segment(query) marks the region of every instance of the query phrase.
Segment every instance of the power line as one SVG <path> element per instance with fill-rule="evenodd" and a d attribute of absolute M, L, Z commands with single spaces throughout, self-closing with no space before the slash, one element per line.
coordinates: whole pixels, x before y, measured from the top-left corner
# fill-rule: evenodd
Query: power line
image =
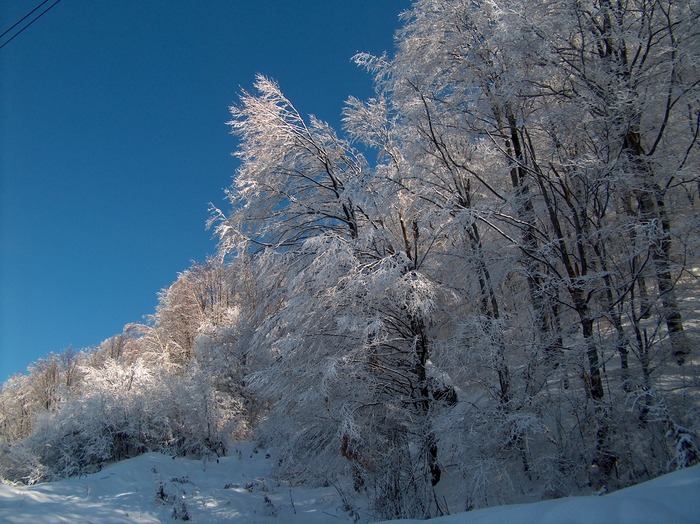
<path fill-rule="evenodd" d="M 4 37 L 4 36 L 18 25 L 32 14 L 41 7 L 49 1 L 50 0 L 44 0 L 44 1 L 33 9 L 28 13 L 0 35 L 0 38 Z"/>
<path fill-rule="evenodd" d="M 0 49 L 1 49 L 8 44 L 15 38 L 55 6 L 62 0 L 57 0 L 37 16 L 25 25 L 16 33 L 4 43 L 0 45 Z M 5 31 L 0 35 L 0 39 L 31 15 L 50 0 L 45 0 L 36 7 L 12 26 Z"/>

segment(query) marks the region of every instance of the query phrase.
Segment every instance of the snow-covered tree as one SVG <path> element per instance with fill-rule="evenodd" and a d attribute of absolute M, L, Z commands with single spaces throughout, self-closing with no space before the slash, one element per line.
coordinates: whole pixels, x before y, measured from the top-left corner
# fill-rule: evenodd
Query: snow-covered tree
<path fill-rule="evenodd" d="M 230 110 L 240 166 L 227 193 L 229 210 L 213 209 L 211 222 L 220 240 L 218 257 L 188 268 L 161 294 L 154 314 L 90 351 L 49 356 L 0 390 L 0 476 L 31 481 L 90 471 L 109 461 L 149 450 L 200 454 L 220 451 L 227 438 L 245 436 L 251 428 L 263 443 L 278 448 L 280 473 L 297 482 L 332 482 L 363 493 L 377 517 L 429 517 L 446 511 L 445 479 L 462 478 L 461 506 L 472 508 L 523 499 L 618 487 L 698 462 L 697 356 L 691 349 L 697 336 L 693 291 L 697 281 L 700 136 L 700 12 L 693 2 L 669 0 L 416 0 L 403 17 L 394 56 L 358 54 L 354 59 L 374 76 L 375 96 L 368 100 L 348 99 L 340 132 L 313 116 L 303 117 L 274 81 L 260 75 Z"/>
<path fill-rule="evenodd" d="M 257 97 L 244 92 L 239 106 L 232 108 L 234 130 L 241 138 L 241 166 L 229 194 L 233 210 L 227 215 L 217 212 L 222 249 L 253 253 L 257 279 L 268 290 L 258 309 L 259 323 L 255 327 L 248 356 L 250 371 L 245 383 L 272 406 L 268 418 L 273 422 L 267 433 L 278 432 L 277 442 L 287 442 L 287 467 L 298 474 L 332 474 L 335 464 L 344 463 L 354 472 L 357 488 L 372 489 L 377 500 L 387 499 L 386 490 L 407 495 L 413 502 L 380 509 L 388 515 L 430 515 L 430 486 L 441 478 L 436 445 L 429 418 L 435 400 L 428 370 L 432 344 L 430 337 L 435 295 L 440 286 L 426 270 L 441 233 L 422 213 L 409 194 L 402 195 L 386 175 L 386 165 L 371 170 L 362 156 L 325 124 L 312 117 L 307 125 L 274 83 L 261 77 L 256 81 Z M 408 464 L 411 472 L 397 471 L 399 486 L 381 481 L 385 464 Z M 310 456 L 323 452 L 325 460 L 314 465 L 307 463 Z M 393 406 L 394 415 L 386 417 L 387 406 Z M 312 417 L 321 410 L 327 414 L 323 417 Z M 278 416 L 288 421 L 280 426 Z"/>
<path fill-rule="evenodd" d="M 505 419 L 518 415 L 514 410 L 541 413 L 552 400 L 545 386 L 557 375 L 568 385 L 571 375 L 580 375 L 592 411 L 581 413 L 595 421 L 589 434 L 591 467 L 608 478 L 619 459 L 611 417 L 617 405 L 604 397 L 630 385 L 628 353 L 639 355 L 643 375 L 649 353 L 640 320 L 653 314 L 657 333 L 652 343 L 666 342 L 681 362 L 688 348 L 674 286 L 685 267 L 672 267 L 681 252 L 672 246 L 687 235 L 686 229 L 673 232 L 671 216 L 683 217 L 683 201 L 697 180 L 687 169 L 697 163 L 697 22 L 698 12 L 685 2 L 486 2 L 422 0 L 405 15 L 406 24 L 397 36 L 398 52 L 394 58 L 358 55 L 357 61 L 374 73 L 391 126 L 400 128 L 392 149 L 401 151 L 415 175 L 395 182 L 404 190 L 454 214 L 465 216 L 470 240 L 464 247 L 476 263 L 471 282 L 477 282 L 484 316 L 499 322 L 477 336 L 469 317 L 460 312 L 462 337 L 455 338 L 473 349 L 487 345 L 500 361 L 490 361 L 498 376 Z M 622 370 L 611 391 L 605 369 L 610 349 L 619 355 Z M 373 118 L 354 118 L 359 134 L 374 132 L 367 122 L 387 136 L 376 110 Z M 523 323 L 523 315 L 501 304 L 530 304 L 532 322 Z M 468 285 L 456 286 L 453 274 L 440 278 L 455 290 L 469 290 Z M 665 362 L 668 351 L 651 350 L 659 364 Z M 373 138 L 372 143 L 388 151 L 386 139 Z M 522 341 L 533 345 L 522 360 Z M 526 436 L 515 433 L 516 450 Z M 510 367 L 526 380 L 518 384 Z M 560 367 L 541 366 L 549 360 Z M 516 329 L 519 339 L 507 338 Z"/>

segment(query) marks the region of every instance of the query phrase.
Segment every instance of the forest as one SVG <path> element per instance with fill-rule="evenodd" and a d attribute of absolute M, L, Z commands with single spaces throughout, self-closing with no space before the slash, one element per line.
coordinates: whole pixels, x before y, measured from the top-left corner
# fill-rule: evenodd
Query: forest
<path fill-rule="evenodd" d="M 275 474 L 293 484 L 344 486 L 349 505 L 366 499 L 376 518 L 424 518 L 500 504 L 618 490 L 700 462 L 697 438 L 700 427 L 700 306 L 700 6 L 696 0 L 416 0 L 403 16 L 392 55 L 353 57 L 375 85 L 374 98 L 346 100 L 340 129 L 298 111 L 275 80 L 259 74 L 230 109 L 235 153 L 241 163 L 226 194 L 228 209 L 212 208 L 209 226 L 220 241 L 216 255 L 185 270 L 160 294 L 156 312 L 94 348 L 50 354 L 3 384 L 0 393 L 0 479 L 29 484 L 99 471 L 103 465 L 153 450 L 185 456 L 224 456 L 236 440 L 251 439 L 279 453 Z"/>

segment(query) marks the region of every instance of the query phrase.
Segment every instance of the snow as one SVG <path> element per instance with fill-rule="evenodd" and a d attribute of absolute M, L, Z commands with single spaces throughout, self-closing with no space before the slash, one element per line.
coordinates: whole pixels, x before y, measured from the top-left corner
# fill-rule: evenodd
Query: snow
<path fill-rule="evenodd" d="M 24 524 L 28 522 L 55 523 L 154 523 L 183 521 L 174 517 L 187 515 L 191 522 L 301 523 L 352 522 L 351 518 L 344 513 L 340 496 L 334 488 L 291 488 L 274 480 L 271 471 L 274 459 L 250 443 L 241 443 L 232 450 L 231 456 L 206 460 L 195 460 L 150 453 L 107 466 L 100 472 L 82 477 L 24 487 L 0 485 L 0 522 Z"/>
<path fill-rule="evenodd" d="M 353 522 L 352 516 L 344 510 L 341 494 L 333 487 L 322 488 L 292 487 L 275 479 L 272 473 L 275 457 L 247 442 L 234 447 L 230 456 L 218 459 L 194 460 L 151 453 L 105 467 L 101 472 L 82 477 L 24 487 L 0 484 L 0 522 L 9 523 L 39 522 L 44 523 L 158 523 L 177 522 L 187 519 L 192 522 L 301 523 Z M 700 523 L 700 465 L 604 496 L 575 497 L 491 508 L 433 519 L 436 524 L 482 524 L 517 522 L 522 524 L 583 523 Z M 407 520 L 403 524 L 417 524 L 425 521 Z"/>
<path fill-rule="evenodd" d="M 526 504 L 520 504 L 496 507 L 443 517 L 431 520 L 437 524 L 488 524 L 507 523 L 530 524 L 671 524 L 700 523 L 700 465 L 665 475 L 656 479 L 603 496 L 571 497 Z M 417 520 L 403 520 L 402 524 L 416 524 L 426 522 Z"/>

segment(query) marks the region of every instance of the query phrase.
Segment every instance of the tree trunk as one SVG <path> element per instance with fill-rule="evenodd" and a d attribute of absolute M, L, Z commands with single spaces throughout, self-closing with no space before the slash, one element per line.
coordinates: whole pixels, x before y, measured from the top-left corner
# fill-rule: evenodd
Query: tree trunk
<path fill-rule="evenodd" d="M 672 275 L 671 262 L 672 245 L 670 220 L 665 207 L 665 192 L 653 179 L 653 173 L 648 163 L 644 158 L 644 153 L 639 132 L 630 130 L 625 137 L 625 149 L 631 163 L 635 165 L 644 178 L 643 187 L 638 198 L 642 219 L 651 230 L 651 251 L 662 308 L 661 314 L 665 321 L 671 344 L 671 350 L 679 365 L 683 364 L 690 353 L 690 347 L 685 331 L 675 291 L 675 283 Z"/>
<path fill-rule="evenodd" d="M 563 348 L 561 333 L 557 328 L 558 324 L 558 316 L 555 306 L 545 299 L 542 291 L 543 281 L 539 265 L 535 257 L 539 249 L 539 243 L 536 236 L 535 225 L 535 212 L 526 177 L 526 157 L 525 148 L 518 128 L 516 119 L 512 112 L 508 109 L 507 114 L 509 138 L 506 142 L 505 147 L 512 164 L 510 172 L 511 182 L 518 203 L 516 214 L 526 225 L 522 233 L 524 260 L 527 283 L 535 317 L 535 325 L 544 344 L 545 360 L 556 362 Z"/>

